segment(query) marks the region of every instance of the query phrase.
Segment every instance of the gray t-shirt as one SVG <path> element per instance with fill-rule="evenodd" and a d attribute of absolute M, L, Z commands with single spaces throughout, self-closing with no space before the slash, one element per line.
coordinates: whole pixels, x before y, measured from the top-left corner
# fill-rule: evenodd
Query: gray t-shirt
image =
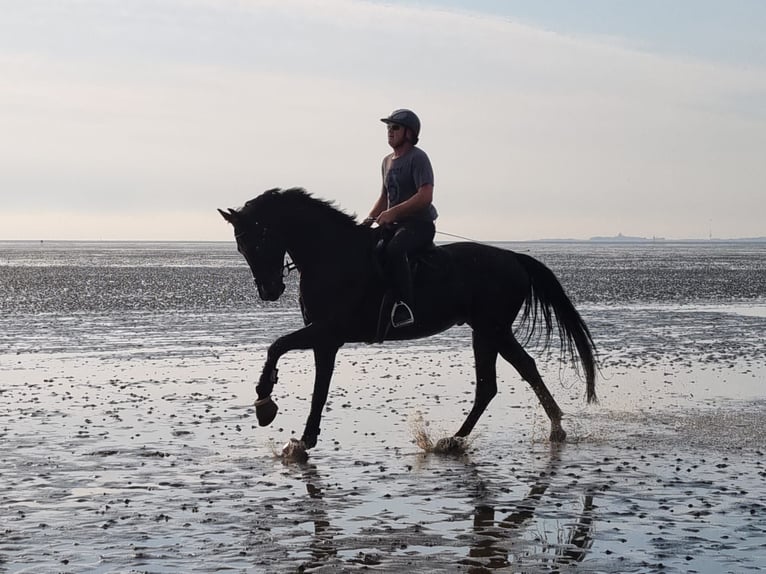
<path fill-rule="evenodd" d="M 386 191 L 389 208 L 399 204 L 412 197 L 422 185 L 434 184 L 434 176 L 430 161 L 426 153 L 419 148 L 414 147 L 402 157 L 394 159 L 393 153 L 383 158 L 382 171 L 383 185 Z M 426 209 L 410 218 L 432 221 L 436 219 L 438 215 L 435 206 L 431 205 Z"/>

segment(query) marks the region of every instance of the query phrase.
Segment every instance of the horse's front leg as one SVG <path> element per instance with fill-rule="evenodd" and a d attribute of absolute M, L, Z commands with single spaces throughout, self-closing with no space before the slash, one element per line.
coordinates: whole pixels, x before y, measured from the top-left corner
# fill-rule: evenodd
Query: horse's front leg
<path fill-rule="evenodd" d="M 317 439 L 320 432 L 320 423 L 322 414 L 328 395 L 331 378 L 334 370 L 335 360 L 339 347 L 326 347 L 314 348 L 315 364 L 315 379 L 310 412 L 307 421 L 302 439 L 307 449 L 313 448 L 317 443 Z"/>
<path fill-rule="evenodd" d="M 264 365 L 263 370 L 256 388 L 257 400 L 255 401 L 256 415 L 260 426 L 267 426 L 275 419 L 278 407 L 271 397 L 272 390 L 277 381 L 277 364 L 282 355 L 291 350 L 314 348 L 325 336 L 321 328 L 313 324 L 279 338 L 271 344 L 267 352 L 267 359 Z"/>

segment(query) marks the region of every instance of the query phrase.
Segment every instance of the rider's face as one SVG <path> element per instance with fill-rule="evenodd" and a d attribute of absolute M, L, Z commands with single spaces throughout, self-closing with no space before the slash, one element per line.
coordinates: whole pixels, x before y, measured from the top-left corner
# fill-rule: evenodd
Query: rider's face
<path fill-rule="evenodd" d="M 402 126 L 397 124 L 387 124 L 387 128 L 388 142 L 390 146 L 395 148 L 402 144 L 405 140 L 406 129 Z"/>

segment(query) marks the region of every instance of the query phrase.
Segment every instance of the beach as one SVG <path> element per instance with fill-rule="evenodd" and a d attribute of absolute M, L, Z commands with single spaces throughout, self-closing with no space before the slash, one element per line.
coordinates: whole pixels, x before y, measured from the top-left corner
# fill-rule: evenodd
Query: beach
<path fill-rule="evenodd" d="M 548 442 L 549 423 L 532 390 L 505 362 L 498 362 L 498 394 L 473 432 L 466 454 L 449 456 L 426 452 L 415 443 L 418 432 L 437 439 L 455 433 L 472 403 L 474 389 L 470 331 L 465 325 L 417 342 L 346 346 L 340 352 L 318 443 L 306 463 L 286 463 L 278 455 L 284 443 L 301 435 L 311 397 L 313 355 L 299 350 L 282 358 L 274 397 L 281 410 L 269 428 L 256 425 L 254 387 L 271 340 L 301 326 L 294 273 L 282 300 L 272 304 L 258 301 L 248 270 L 232 243 L 185 244 L 0 242 L 2 305 L 0 361 L 0 572 L 512 572 L 758 572 L 766 569 L 766 245 L 726 243 L 619 245 L 536 243 L 503 245 L 539 258 L 555 271 L 589 326 L 599 351 L 598 404 L 586 406 L 584 382 L 555 352 L 530 349 L 550 390 L 564 411 L 565 445 Z"/>

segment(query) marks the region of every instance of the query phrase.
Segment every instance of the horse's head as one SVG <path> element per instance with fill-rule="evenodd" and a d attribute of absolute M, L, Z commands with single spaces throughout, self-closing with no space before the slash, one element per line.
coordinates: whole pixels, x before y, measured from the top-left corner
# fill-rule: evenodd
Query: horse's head
<path fill-rule="evenodd" d="M 234 228 L 238 249 L 249 265 L 261 298 L 272 301 L 278 299 L 284 291 L 284 274 L 292 268 L 304 270 L 309 266 L 319 269 L 330 269 L 328 260 L 332 259 L 335 270 L 342 266 L 345 272 L 356 273 L 353 269 L 355 263 L 348 264 L 348 253 L 339 247 L 348 246 L 353 247 L 358 257 L 361 252 L 367 257 L 366 249 L 360 248 L 359 233 L 372 233 L 368 228 L 360 226 L 354 218 L 337 209 L 329 202 L 313 197 L 301 188 L 271 189 L 248 201 L 241 210 L 218 211 Z M 295 264 L 283 262 L 288 251 L 291 259 Z"/>
<path fill-rule="evenodd" d="M 275 301 L 281 296 L 285 289 L 284 278 L 284 261 L 286 248 L 281 238 L 276 222 L 271 222 L 264 218 L 259 219 L 257 211 L 246 207 L 241 210 L 230 209 L 227 211 L 217 210 L 233 226 L 238 250 L 243 256 L 250 267 L 260 298 L 267 301 Z"/>

